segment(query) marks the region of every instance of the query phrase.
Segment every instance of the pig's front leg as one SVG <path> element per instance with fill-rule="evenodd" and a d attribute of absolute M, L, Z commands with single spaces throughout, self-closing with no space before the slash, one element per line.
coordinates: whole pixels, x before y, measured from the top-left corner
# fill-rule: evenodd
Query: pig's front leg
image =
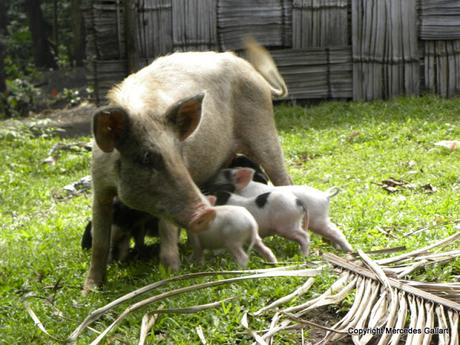
<path fill-rule="evenodd" d="M 110 237 L 112 217 L 112 205 L 113 195 L 107 192 L 104 196 L 98 195 L 96 190 L 93 198 L 92 227 L 92 234 L 93 238 L 92 243 L 92 254 L 90 267 L 83 289 L 84 294 L 96 288 L 102 284 L 105 277 L 110 246 Z"/>
<path fill-rule="evenodd" d="M 199 239 L 198 236 L 189 232 L 188 235 L 189 244 L 192 246 L 193 253 L 192 255 L 192 259 L 197 262 L 203 264 L 204 262 L 203 248 L 202 247 Z"/>
<path fill-rule="evenodd" d="M 165 266 L 175 271 L 177 271 L 180 267 L 180 260 L 178 246 L 178 241 L 179 231 L 177 230 L 177 226 L 163 219 L 161 219 L 159 223 L 160 249 L 160 262 Z"/>

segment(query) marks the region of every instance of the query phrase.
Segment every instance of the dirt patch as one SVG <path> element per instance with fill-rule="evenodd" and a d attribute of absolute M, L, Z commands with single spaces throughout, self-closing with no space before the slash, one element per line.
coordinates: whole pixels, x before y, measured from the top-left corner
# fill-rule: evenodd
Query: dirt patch
<path fill-rule="evenodd" d="M 49 120 L 44 122 L 43 121 L 37 126 L 52 128 L 59 128 L 63 130 L 58 132 L 58 135 L 65 138 L 72 137 L 87 136 L 91 134 L 91 122 L 92 116 L 96 109 L 96 105 L 91 103 L 84 103 L 76 107 L 61 109 L 46 110 L 41 112 L 40 114 L 34 115 L 23 120 L 27 123 L 32 123 L 37 121 L 35 120 Z"/>
<path fill-rule="evenodd" d="M 326 327 L 331 327 L 341 319 L 341 317 L 328 308 L 321 308 L 313 312 L 309 313 L 302 317 L 303 318 L 310 321 Z M 306 341 L 312 343 L 317 343 L 323 339 L 327 331 L 322 329 L 311 327 L 310 330 L 310 334 Z M 352 338 L 348 336 L 340 341 L 334 341 L 333 343 L 337 345 L 346 345 L 353 344 Z"/>

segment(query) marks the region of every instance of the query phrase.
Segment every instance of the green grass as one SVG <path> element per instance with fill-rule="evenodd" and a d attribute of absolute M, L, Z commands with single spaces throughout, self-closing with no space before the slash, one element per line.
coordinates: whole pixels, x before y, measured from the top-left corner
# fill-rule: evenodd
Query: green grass
<path fill-rule="evenodd" d="M 418 98 L 405 98 L 387 102 L 358 103 L 330 102 L 305 108 L 285 106 L 276 107 L 276 116 L 289 171 L 296 184 L 308 184 L 321 189 L 337 186 L 344 190 L 331 202 L 331 216 L 356 248 L 370 250 L 400 245 L 413 249 L 455 233 L 460 216 L 460 151 L 451 152 L 433 145 L 437 140 L 460 139 L 460 100 L 444 100 L 433 97 Z M 110 266 L 107 283 L 104 289 L 87 297 L 81 297 L 80 290 L 89 262 L 89 254 L 80 250 L 80 237 L 90 214 L 90 194 L 62 200 L 62 187 L 88 174 L 90 153 L 84 152 L 63 152 L 55 166 L 41 164 L 52 145 L 63 140 L 49 135 L 33 138 L 26 129 L 9 130 L 4 122 L 0 127 L 0 292 L 0 344 L 48 344 L 53 342 L 39 331 L 25 311 L 22 302 L 23 296 L 31 296 L 30 305 L 51 333 L 60 337 L 66 337 L 90 311 L 136 288 L 169 276 L 167 272 L 159 268 L 157 260 Z M 194 328 L 200 324 L 207 338 L 214 344 L 251 343 L 238 323 L 245 310 L 253 311 L 275 299 L 290 292 L 302 282 L 296 278 L 277 278 L 230 285 L 201 291 L 165 302 L 166 308 L 206 303 L 231 296 L 239 298 L 215 310 L 192 315 L 161 316 L 149 340 L 154 344 L 195 344 L 200 342 Z M 436 265 L 415 273 L 412 278 L 429 281 L 452 281 L 460 272 L 460 259 L 445 265 Z M 183 267 L 180 273 L 208 270 L 237 269 L 236 265 L 228 255 L 208 258 L 206 266 L 198 266 L 189 261 L 190 250 L 182 250 Z M 142 311 L 127 319 L 108 339 L 113 344 L 136 344 Z M 270 238 L 267 242 L 281 261 L 301 261 L 296 244 Z M 391 194 L 376 184 L 390 177 L 410 182 L 416 187 Z M 324 252 L 336 250 L 316 236 L 312 236 L 312 256 L 315 260 Z M 329 270 L 317 278 L 317 283 L 308 296 L 319 292 L 335 279 Z M 94 324 L 99 329 L 111 322 L 122 309 L 118 309 Z M 293 345 L 299 341 L 296 335 L 286 335 L 280 342 Z M 263 267 L 262 260 L 252 255 L 250 268 Z M 95 335 L 86 332 L 78 344 L 87 344 Z M 428 183 L 437 188 L 436 193 L 428 193 L 421 187 Z M 75 138 L 64 142 L 87 141 L 89 138 Z M 406 234 L 421 228 L 427 228 L 413 235 Z M 385 235 L 379 229 L 389 232 Z"/>

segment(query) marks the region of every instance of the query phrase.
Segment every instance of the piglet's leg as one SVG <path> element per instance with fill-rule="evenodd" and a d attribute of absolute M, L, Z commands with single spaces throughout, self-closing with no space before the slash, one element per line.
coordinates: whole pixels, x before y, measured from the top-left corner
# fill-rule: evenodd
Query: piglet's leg
<path fill-rule="evenodd" d="M 129 232 L 125 231 L 116 225 L 112 225 L 111 234 L 111 247 L 109 259 L 109 262 L 112 262 L 113 260 L 126 261 L 129 255 L 130 241 L 130 236 Z"/>
<path fill-rule="evenodd" d="M 139 222 L 139 224 L 136 224 L 134 228 L 132 230 L 133 235 L 135 244 L 135 248 L 137 255 L 142 256 L 146 251 L 145 242 L 145 238 L 147 231 L 145 222 Z"/>
<path fill-rule="evenodd" d="M 276 263 L 277 263 L 277 259 L 270 248 L 265 245 L 260 238 L 257 238 L 254 242 L 253 246 L 254 250 L 262 256 L 267 262 Z"/>
<path fill-rule="evenodd" d="M 245 253 L 241 246 L 235 245 L 231 245 L 227 247 L 231 253 L 234 257 L 240 266 L 245 267 L 247 266 L 249 259 L 248 255 Z"/>
<path fill-rule="evenodd" d="M 292 229 L 280 231 L 277 233 L 281 236 L 287 239 L 295 241 L 299 243 L 302 254 L 306 256 L 309 254 L 309 237 L 306 231 L 300 228 L 296 229 Z"/>
<path fill-rule="evenodd" d="M 199 263 L 204 263 L 204 260 L 203 249 L 199 240 L 198 236 L 189 232 L 187 234 L 189 244 L 191 245 L 193 251 L 192 258 L 195 261 Z"/>
<path fill-rule="evenodd" d="M 333 243 L 341 249 L 348 252 L 352 252 L 353 248 L 344 235 L 337 227 L 334 223 L 329 221 L 326 223 L 322 223 L 309 228 L 314 232 L 325 238 Z"/>

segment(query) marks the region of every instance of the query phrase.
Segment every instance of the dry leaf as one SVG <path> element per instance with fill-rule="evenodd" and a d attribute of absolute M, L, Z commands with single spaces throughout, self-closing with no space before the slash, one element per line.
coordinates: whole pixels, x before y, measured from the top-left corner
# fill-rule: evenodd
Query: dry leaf
<path fill-rule="evenodd" d="M 420 187 L 426 192 L 429 193 L 433 193 L 437 192 L 437 188 L 435 187 L 429 183 Z"/>
<path fill-rule="evenodd" d="M 361 132 L 357 131 L 353 130 L 347 138 L 346 141 L 350 143 L 352 143 L 353 142 L 355 138 L 359 137 L 361 134 Z"/>
<path fill-rule="evenodd" d="M 402 189 L 414 189 L 415 185 L 409 183 L 409 182 L 402 180 L 396 179 L 392 177 L 388 179 L 382 180 L 381 183 L 375 183 L 380 186 L 385 190 L 391 193 L 394 193 L 401 190 Z"/>

